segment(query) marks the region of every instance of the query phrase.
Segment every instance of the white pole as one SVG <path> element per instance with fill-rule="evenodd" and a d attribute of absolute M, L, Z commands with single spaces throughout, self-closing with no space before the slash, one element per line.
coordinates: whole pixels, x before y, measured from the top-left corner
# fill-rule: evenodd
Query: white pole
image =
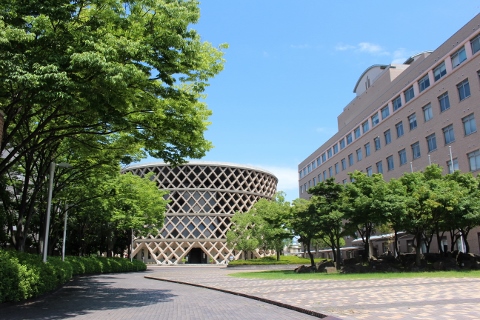
<path fill-rule="evenodd" d="M 410 164 L 411 173 L 413 173 L 413 165 L 411 161 Z"/>
<path fill-rule="evenodd" d="M 53 187 L 53 181 L 55 168 L 56 164 L 52 161 L 50 164 L 49 183 L 48 193 L 47 208 L 47 212 L 45 230 L 44 244 L 43 255 L 43 262 L 47 262 L 48 240 L 49 234 L 50 216 L 51 206 Z"/>
<path fill-rule="evenodd" d="M 63 238 L 62 247 L 62 261 L 64 261 L 65 257 L 66 236 L 67 225 L 68 211 L 68 207 L 67 203 L 65 203 L 65 207 L 64 222 Z"/>
<path fill-rule="evenodd" d="M 431 165 L 431 157 L 432 156 L 428 155 L 429 165 Z"/>
<path fill-rule="evenodd" d="M 454 171 L 453 160 L 451 146 L 449 146 L 450 163 L 450 169 L 452 174 Z"/>
<path fill-rule="evenodd" d="M 133 228 L 131 228 L 131 246 L 130 259 L 132 263 L 133 260 Z"/>

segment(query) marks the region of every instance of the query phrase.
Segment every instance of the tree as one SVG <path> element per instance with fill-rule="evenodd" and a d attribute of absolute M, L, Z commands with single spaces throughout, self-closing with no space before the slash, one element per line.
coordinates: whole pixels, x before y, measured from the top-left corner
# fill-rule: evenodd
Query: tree
<path fill-rule="evenodd" d="M 291 239 L 292 235 L 287 228 L 287 224 L 289 215 L 289 211 L 290 203 L 285 201 L 285 194 L 282 192 L 277 192 L 272 200 L 262 199 L 255 203 L 251 210 L 259 219 L 255 226 L 255 232 L 259 240 L 260 246 L 265 250 L 272 249 L 276 251 L 277 260 L 280 260 L 280 254 L 283 249 L 286 240 Z"/>
<path fill-rule="evenodd" d="M 394 234 L 394 256 L 397 257 L 399 253 L 398 242 L 398 232 L 403 230 L 406 217 L 406 201 L 407 197 L 406 188 L 398 179 L 392 179 L 388 182 L 385 197 L 385 212 L 387 219 L 387 225 L 393 230 Z"/>
<path fill-rule="evenodd" d="M 315 208 L 318 219 L 319 234 L 325 243 L 331 247 L 334 259 L 336 263 L 336 268 L 340 270 L 341 262 L 341 253 L 340 249 L 342 244 L 343 231 L 344 211 L 342 207 L 342 200 L 344 188 L 341 184 L 335 183 L 335 179 L 333 177 L 324 181 L 309 189 L 308 192 L 313 195 L 311 199 L 312 204 Z"/>
<path fill-rule="evenodd" d="M 256 234 L 255 226 L 260 223 L 261 223 L 260 219 L 249 211 L 244 213 L 240 212 L 235 213 L 231 220 L 232 224 L 226 235 L 227 245 L 231 248 L 238 250 L 244 251 L 246 253 L 248 251 L 252 251 L 258 248 L 260 243 Z M 247 257 L 245 254 L 245 260 Z"/>
<path fill-rule="evenodd" d="M 385 214 L 386 210 L 386 203 L 385 199 L 386 191 L 386 184 L 381 174 L 374 174 L 370 176 L 358 171 L 349 174 L 353 182 L 347 185 L 345 189 L 346 196 L 346 200 L 345 204 L 347 221 L 346 226 L 347 229 L 354 230 L 360 235 L 364 244 L 364 259 L 370 258 L 372 254 L 370 247 L 370 237 L 375 231 L 376 226 L 386 223 L 387 219 Z"/>
<path fill-rule="evenodd" d="M 89 147 L 92 153 L 96 148 L 118 151 L 120 145 L 129 146 L 120 160 L 125 163 L 147 154 L 173 164 L 182 163 L 184 158 L 200 158 L 211 148 L 211 143 L 203 138 L 211 112 L 201 100 L 209 79 L 223 69 L 222 46 L 218 49 L 201 40 L 197 32 L 188 26 L 197 22 L 199 17 L 198 1 L 145 0 L 129 1 L 65 1 L 47 2 L 34 0 L 19 2 L 1 2 L 0 9 L 0 108 L 6 115 L 0 152 L 6 156 L 0 160 L 0 176 L 8 192 L 3 198 L 15 198 L 16 209 L 4 207 L 5 211 L 18 211 L 18 216 L 7 222 L 10 228 L 17 224 L 17 249 L 22 250 L 33 212 L 39 208 L 37 201 L 44 187 L 49 163 L 67 156 L 61 152 L 65 140 L 76 141 Z M 23 179 L 12 179 L 20 174 Z"/>
<path fill-rule="evenodd" d="M 311 252 L 311 247 L 312 241 L 320 236 L 320 223 L 316 209 L 310 200 L 299 198 L 293 201 L 290 211 L 291 215 L 289 226 L 293 233 L 299 237 L 299 242 L 303 243 L 306 246 L 311 263 L 311 267 L 314 268 L 315 264 L 313 255 Z"/>
<path fill-rule="evenodd" d="M 291 234 L 287 228 L 287 220 L 289 216 L 289 203 L 285 201 L 285 194 L 279 191 L 272 200 L 264 199 L 260 199 L 253 205 L 252 209 L 245 213 L 237 212 L 232 219 L 232 227 L 227 233 L 227 243 L 233 248 L 246 251 L 261 248 L 264 250 L 276 250 L 277 260 L 279 260 L 281 252 L 287 239 L 291 238 Z"/>

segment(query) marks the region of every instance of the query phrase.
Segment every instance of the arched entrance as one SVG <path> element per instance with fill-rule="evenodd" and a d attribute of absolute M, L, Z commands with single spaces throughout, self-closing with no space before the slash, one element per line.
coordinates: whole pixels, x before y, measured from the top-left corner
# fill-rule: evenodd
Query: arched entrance
<path fill-rule="evenodd" d="M 192 248 L 188 254 L 187 257 L 187 263 L 190 264 L 206 264 L 207 262 L 207 256 L 205 252 L 200 248 Z"/>

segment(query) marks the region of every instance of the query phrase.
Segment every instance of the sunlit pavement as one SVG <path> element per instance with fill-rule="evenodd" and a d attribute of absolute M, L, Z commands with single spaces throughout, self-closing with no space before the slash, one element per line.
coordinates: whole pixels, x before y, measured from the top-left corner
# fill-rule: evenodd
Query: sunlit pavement
<path fill-rule="evenodd" d="M 263 280 L 232 277 L 227 274 L 247 270 L 234 268 L 197 266 L 187 266 L 177 267 L 159 266 L 150 268 L 153 272 L 148 276 L 152 278 L 195 285 L 232 292 L 304 310 L 309 310 L 315 313 L 343 319 L 480 319 L 480 278 L 418 278 L 375 280 L 354 280 L 350 281 L 336 280 Z"/>

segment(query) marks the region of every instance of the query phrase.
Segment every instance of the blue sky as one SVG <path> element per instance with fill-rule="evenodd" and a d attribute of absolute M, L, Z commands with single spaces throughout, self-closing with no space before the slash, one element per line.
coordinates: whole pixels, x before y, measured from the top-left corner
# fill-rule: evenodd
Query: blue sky
<path fill-rule="evenodd" d="M 201 15 L 199 23 L 191 26 L 198 31 L 203 40 L 217 46 L 222 43 L 228 43 L 230 48 L 225 51 L 225 69 L 209 83 L 206 101 L 213 114 L 210 119 L 212 123 L 205 135 L 215 146 L 202 160 L 234 163 L 259 167 L 274 173 L 279 179 L 278 189 L 286 192 L 288 201 L 298 198 L 298 164 L 313 152 L 337 131 L 337 116 L 354 97 L 353 89 L 360 75 L 371 65 L 378 64 L 403 63 L 408 57 L 423 51 L 434 50 L 471 19 L 480 12 L 480 2 L 471 0 L 459 1 L 391 1 L 249 0 L 235 1 L 205 0 L 200 3 Z M 143 163 L 154 161 L 150 158 Z"/>

